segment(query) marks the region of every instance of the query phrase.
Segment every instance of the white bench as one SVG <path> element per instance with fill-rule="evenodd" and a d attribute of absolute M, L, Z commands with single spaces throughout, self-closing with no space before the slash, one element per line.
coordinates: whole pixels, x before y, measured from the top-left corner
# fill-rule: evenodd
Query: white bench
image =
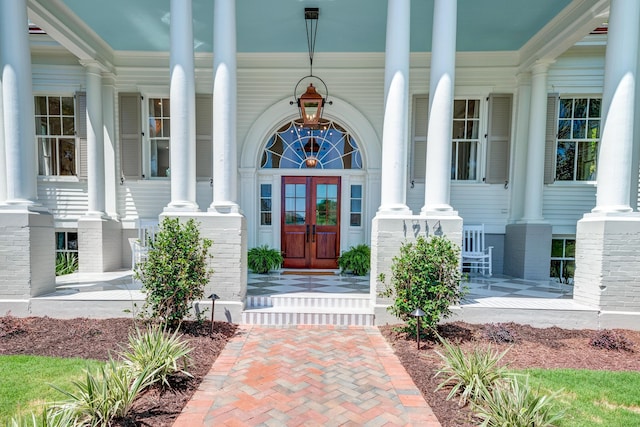
<path fill-rule="evenodd" d="M 485 247 L 485 241 L 484 224 L 480 225 L 467 225 L 463 226 L 462 259 L 462 268 L 464 272 L 466 268 L 469 272 L 478 272 L 490 276 L 492 275 L 492 252 L 493 246 Z"/>

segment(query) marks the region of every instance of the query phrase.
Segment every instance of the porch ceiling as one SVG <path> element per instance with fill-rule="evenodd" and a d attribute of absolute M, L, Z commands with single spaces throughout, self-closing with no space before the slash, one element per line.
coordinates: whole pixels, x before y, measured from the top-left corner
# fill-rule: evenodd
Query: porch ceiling
<path fill-rule="evenodd" d="M 303 7 L 320 7 L 320 18 L 316 52 L 383 52 L 385 47 L 385 35 L 387 0 L 237 0 L 237 47 L 239 52 L 306 52 L 306 44 L 303 15 Z M 577 0 L 458 0 L 458 26 L 457 51 L 517 51 L 567 6 L 581 2 Z M 169 50 L 169 0 L 113 0 L 103 1 L 71 0 L 53 0 L 62 3 L 115 51 L 143 51 L 160 52 Z M 411 0 L 411 50 L 415 52 L 431 51 L 433 0 Z M 213 0 L 193 0 L 194 35 L 197 52 L 212 52 L 212 34 Z"/>

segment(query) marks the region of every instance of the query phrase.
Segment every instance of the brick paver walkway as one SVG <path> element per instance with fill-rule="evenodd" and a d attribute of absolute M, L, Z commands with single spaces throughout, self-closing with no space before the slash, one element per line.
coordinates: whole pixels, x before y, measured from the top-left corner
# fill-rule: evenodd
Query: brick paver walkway
<path fill-rule="evenodd" d="M 214 426 L 340 426 L 344 425 L 359 426 L 441 426 L 409 376 L 377 328 L 315 327 L 262 327 L 246 325 L 240 327 L 239 332 L 227 345 L 193 397 L 175 423 L 173 427 Z"/>

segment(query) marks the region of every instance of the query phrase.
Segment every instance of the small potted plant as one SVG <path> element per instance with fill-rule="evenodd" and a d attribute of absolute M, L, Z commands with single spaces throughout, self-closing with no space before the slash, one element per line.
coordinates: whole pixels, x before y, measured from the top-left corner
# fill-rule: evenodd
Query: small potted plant
<path fill-rule="evenodd" d="M 267 247 L 269 245 L 265 245 L 252 248 L 248 251 L 248 266 L 254 273 L 265 274 L 269 272 L 270 270 L 279 268 L 283 262 L 283 258 L 280 252 L 276 249 Z"/>
<path fill-rule="evenodd" d="M 360 244 L 342 253 L 338 260 L 338 264 L 342 271 L 340 272 L 349 272 L 356 276 L 362 276 L 368 274 L 370 267 L 370 248 L 364 244 Z"/>

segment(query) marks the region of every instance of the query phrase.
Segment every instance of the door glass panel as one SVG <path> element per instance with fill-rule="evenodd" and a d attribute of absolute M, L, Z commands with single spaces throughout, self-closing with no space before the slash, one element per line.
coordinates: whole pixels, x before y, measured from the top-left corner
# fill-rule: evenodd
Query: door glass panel
<path fill-rule="evenodd" d="M 305 224 L 306 216 L 306 184 L 285 184 L 285 224 L 292 225 Z"/>
<path fill-rule="evenodd" d="M 320 184 L 317 186 L 316 199 L 316 225 L 337 225 L 337 185 L 333 184 Z"/>

